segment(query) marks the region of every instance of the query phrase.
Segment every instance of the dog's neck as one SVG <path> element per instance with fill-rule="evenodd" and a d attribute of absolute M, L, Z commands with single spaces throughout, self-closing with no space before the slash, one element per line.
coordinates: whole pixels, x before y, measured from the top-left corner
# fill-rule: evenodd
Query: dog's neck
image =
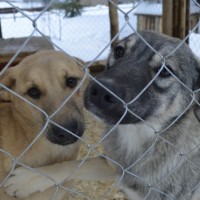
<path fill-rule="evenodd" d="M 120 140 L 122 145 L 127 148 L 128 153 L 132 154 L 133 153 L 140 151 L 141 147 L 150 139 L 152 139 L 156 137 L 155 130 L 151 127 L 147 125 L 141 124 L 130 124 L 128 125 L 119 125 L 117 129 L 118 129 L 119 137 L 118 139 Z"/>
<path fill-rule="evenodd" d="M 178 148 L 183 152 L 188 152 L 192 150 L 195 146 L 199 145 L 200 138 L 198 132 L 198 130 L 200 127 L 199 123 L 195 117 L 192 110 L 190 115 L 194 119 L 189 122 L 183 118 L 180 123 L 179 121 L 170 127 L 169 127 L 162 133 L 163 127 L 162 129 L 161 124 L 151 123 L 152 126 L 143 123 L 124 125 L 120 125 L 108 136 L 107 141 L 105 139 L 105 143 L 110 143 L 105 145 L 106 153 L 107 151 L 109 156 L 112 150 L 112 156 L 115 148 L 121 148 L 124 152 L 123 156 L 129 156 L 128 161 L 131 155 L 136 160 L 140 154 L 141 155 L 148 150 L 151 146 L 154 148 L 158 145 L 166 140 L 177 148 Z M 190 144 L 194 144 L 188 147 L 183 141 L 190 140 Z M 112 141 L 112 147 L 110 145 Z M 177 125 L 178 122 L 178 127 Z"/>

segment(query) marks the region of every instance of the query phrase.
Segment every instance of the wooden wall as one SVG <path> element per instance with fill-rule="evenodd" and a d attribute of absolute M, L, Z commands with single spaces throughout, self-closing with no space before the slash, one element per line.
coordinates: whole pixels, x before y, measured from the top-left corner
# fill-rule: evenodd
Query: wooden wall
<path fill-rule="evenodd" d="M 153 30 L 157 31 L 162 32 L 162 18 L 161 16 L 147 15 L 137 15 L 137 29 L 138 31 L 147 30 Z M 191 30 L 196 26 L 199 21 L 199 14 L 193 14 L 191 15 L 190 16 L 190 30 Z M 199 30 L 197 29 L 193 32 L 197 32 Z"/>
<path fill-rule="evenodd" d="M 137 22 L 137 29 L 138 31 L 147 30 L 153 30 L 161 32 L 162 30 L 162 21 L 161 16 L 157 16 L 145 15 L 138 15 Z"/>

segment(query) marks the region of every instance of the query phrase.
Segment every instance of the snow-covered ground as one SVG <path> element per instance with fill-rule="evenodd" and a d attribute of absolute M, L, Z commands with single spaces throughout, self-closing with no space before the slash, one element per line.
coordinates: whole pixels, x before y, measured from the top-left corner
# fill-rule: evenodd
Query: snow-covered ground
<path fill-rule="evenodd" d="M 29 36 L 34 29 L 32 25 L 34 23 L 31 21 L 37 19 L 36 22 L 38 30 L 43 34 L 51 37 L 52 42 L 71 55 L 78 57 L 86 61 L 90 61 L 98 57 L 97 59 L 105 59 L 109 52 L 110 33 L 108 11 L 108 6 L 99 5 L 92 7 L 84 8 L 82 15 L 72 18 L 64 18 L 64 13 L 56 11 L 47 12 L 42 15 L 38 18 L 39 13 L 37 12 L 32 13 L 28 12 L 12 14 L 8 14 L 0 15 L 1 19 L 3 38 L 20 37 Z M 137 25 L 137 19 L 135 15 L 134 16 L 133 4 L 123 4 L 119 6 L 120 10 L 118 12 L 120 28 L 120 39 L 128 35 L 133 32 Z M 190 38 L 190 44 L 193 51 L 200 57 L 200 34 L 192 34 Z M 128 12 L 131 11 L 128 16 L 131 27 L 126 23 L 125 16 L 123 12 Z M 41 35 L 37 30 L 34 35 L 38 36 Z M 1 5 L 0 3 L 0 7 L 5 6 L 11 6 L 9 5 Z M 22 7 L 23 5 L 17 4 L 18 7 Z M 29 20 L 25 15 L 29 16 Z"/>

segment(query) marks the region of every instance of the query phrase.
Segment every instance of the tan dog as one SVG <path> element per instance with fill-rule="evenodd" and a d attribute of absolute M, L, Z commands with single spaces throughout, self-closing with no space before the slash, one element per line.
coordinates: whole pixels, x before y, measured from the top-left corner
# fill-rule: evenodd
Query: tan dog
<path fill-rule="evenodd" d="M 32 103 L 38 107 L 34 107 L 15 95 L 0 87 L 0 185 L 2 185 L 3 181 L 10 171 L 13 166 L 12 161 L 12 157 L 19 158 L 19 162 L 31 167 L 37 167 L 46 166 L 61 162 L 75 159 L 77 155 L 80 142 L 77 141 L 82 135 L 84 131 L 83 106 L 83 92 L 84 88 L 78 89 L 66 104 L 54 115 L 52 115 L 67 98 L 78 85 L 84 75 L 81 67 L 69 57 L 63 53 L 51 50 L 49 51 L 41 51 L 26 58 L 17 66 L 8 70 L 0 78 L 0 83 L 7 87 Z M 49 189 L 44 192 L 29 196 L 26 200 L 49 200 L 55 192 L 55 189 Z M 7 196 L 2 186 L 0 187 L 0 200 L 13 200 L 17 198 Z M 43 134 L 24 155 L 20 155 L 29 145 L 39 133 Z M 57 193 L 56 200 L 62 199 L 67 191 L 63 190 Z M 5 154 L 5 151 L 10 153 L 11 156 Z M 70 183 L 64 186 L 70 187 Z M 73 136 L 71 132 L 75 134 Z"/>

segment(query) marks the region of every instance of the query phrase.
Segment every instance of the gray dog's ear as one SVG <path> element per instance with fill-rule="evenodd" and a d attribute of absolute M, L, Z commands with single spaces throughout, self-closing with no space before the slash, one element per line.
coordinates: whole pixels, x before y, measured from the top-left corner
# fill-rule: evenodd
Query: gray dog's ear
<path fill-rule="evenodd" d="M 198 67 L 197 65 L 197 67 L 200 72 L 200 58 L 195 55 L 194 56 L 197 62 Z"/>
<path fill-rule="evenodd" d="M 195 104 L 193 110 L 195 115 L 195 116 L 200 123 L 200 106 L 196 104 L 196 106 Z"/>
<path fill-rule="evenodd" d="M 195 105 L 194 108 L 194 112 L 195 116 L 200 123 L 200 106 L 199 105 Z"/>
<path fill-rule="evenodd" d="M 12 89 L 15 84 L 15 79 L 13 75 L 13 69 L 9 68 L 11 69 L 7 69 L 5 73 L 0 77 L 0 83 L 9 88 Z M 3 102 L 7 102 L 11 101 L 10 97 L 11 95 L 9 94 L 11 93 L 1 87 L 0 88 L 0 103 Z"/>
<path fill-rule="evenodd" d="M 196 88 L 198 91 L 198 89 L 200 90 L 200 59 L 196 56 L 195 56 L 197 63 L 197 70 L 199 73 L 198 79 L 197 81 Z M 194 106 L 194 113 L 198 121 L 200 122 L 200 105 L 197 104 Z M 196 98 L 195 98 L 199 103 L 200 104 L 200 91 L 198 92 L 196 94 Z"/>

